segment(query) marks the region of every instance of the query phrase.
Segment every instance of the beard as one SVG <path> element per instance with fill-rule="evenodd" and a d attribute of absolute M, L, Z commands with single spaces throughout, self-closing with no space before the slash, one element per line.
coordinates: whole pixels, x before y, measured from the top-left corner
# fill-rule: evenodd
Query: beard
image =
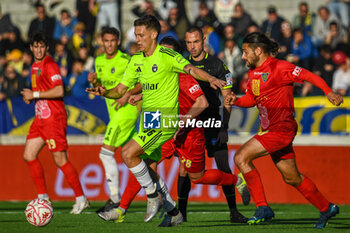
<path fill-rule="evenodd" d="M 252 69 L 256 68 L 256 65 L 259 60 L 259 58 L 254 52 L 254 57 L 252 57 L 251 62 L 247 63 L 249 62 L 246 61 L 247 66 Z"/>

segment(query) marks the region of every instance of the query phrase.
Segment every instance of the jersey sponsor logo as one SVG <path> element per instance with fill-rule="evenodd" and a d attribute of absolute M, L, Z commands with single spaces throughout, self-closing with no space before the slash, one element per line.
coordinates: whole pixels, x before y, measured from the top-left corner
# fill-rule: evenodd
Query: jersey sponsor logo
<path fill-rule="evenodd" d="M 115 68 L 113 67 L 111 70 L 112 75 L 115 71 Z"/>
<path fill-rule="evenodd" d="M 61 78 L 62 80 L 61 75 L 57 74 L 52 76 L 51 75 L 51 79 L 54 83 L 54 81 L 61 80 Z"/>
<path fill-rule="evenodd" d="M 233 80 L 232 75 L 231 73 L 227 73 L 225 76 L 227 84 L 228 85 L 232 85 L 233 84 Z"/>
<path fill-rule="evenodd" d="M 139 67 L 134 71 L 138 73 L 142 72 L 141 68 Z"/>
<path fill-rule="evenodd" d="M 142 83 L 142 90 L 146 90 L 144 91 L 151 90 L 157 90 L 158 88 L 159 83 L 154 84 L 150 83 Z"/>
<path fill-rule="evenodd" d="M 50 117 L 51 115 L 51 111 L 49 106 L 47 100 L 37 100 L 35 104 L 35 112 L 36 116 L 40 119 L 46 119 Z"/>
<path fill-rule="evenodd" d="M 269 74 L 270 73 L 262 73 L 261 76 L 263 81 L 266 82 L 268 78 Z"/>
<path fill-rule="evenodd" d="M 296 66 L 292 73 L 294 76 L 299 76 L 300 72 L 301 74 L 302 68 L 298 66 L 297 66 Z"/>
<path fill-rule="evenodd" d="M 155 72 L 158 70 L 158 67 L 155 63 L 152 67 L 152 71 Z"/>
<path fill-rule="evenodd" d="M 252 91 L 255 96 L 259 96 L 260 94 L 260 80 L 254 79 L 252 81 Z"/>
<path fill-rule="evenodd" d="M 134 66 L 143 66 L 143 64 L 135 63 L 134 62 Z"/>
<path fill-rule="evenodd" d="M 196 84 L 194 85 L 190 88 L 189 89 L 190 93 L 192 94 L 198 91 L 199 89 L 200 91 L 200 87 L 199 84 Z"/>
<path fill-rule="evenodd" d="M 143 126 L 144 129 L 160 129 L 161 127 L 161 114 L 158 109 L 156 112 L 144 112 L 143 119 L 144 119 Z"/>
<path fill-rule="evenodd" d="M 262 75 L 264 73 L 262 72 L 255 72 L 252 74 L 257 75 Z"/>

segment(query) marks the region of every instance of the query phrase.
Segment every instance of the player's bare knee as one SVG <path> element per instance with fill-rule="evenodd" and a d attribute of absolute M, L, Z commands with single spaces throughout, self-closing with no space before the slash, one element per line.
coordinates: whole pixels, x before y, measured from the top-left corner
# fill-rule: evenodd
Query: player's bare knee
<path fill-rule="evenodd" d="M 180 166 L 179 169 L 179 175 L 184 177 L 185 176 L 188 174 L 184 167 L 182 166 Z"/>
<path fill-rule="evenodd" d="M 133 157 L 133 155 L 131 149 L 128 145 L 127 145 L 123 147 L 121 151 L 121 155 L 123 160 L 127 165 L 129 161 L 132 161 Z"/>
<path fill-rule="evenodd" d="M 242 153 L 237 152 L 234 157 L 234 162 L 236 166 L 240 169 L 242 167 L 247 164 L 247 162 Z"/>
<path fill-rule="evenodd" d="M 295 187 L 299 186 L 301 182 L 301 178 L 298 176 L 294 177 L 284 177 L 284 179 L 285 183 L 286 183 L 294 187 Z"/>

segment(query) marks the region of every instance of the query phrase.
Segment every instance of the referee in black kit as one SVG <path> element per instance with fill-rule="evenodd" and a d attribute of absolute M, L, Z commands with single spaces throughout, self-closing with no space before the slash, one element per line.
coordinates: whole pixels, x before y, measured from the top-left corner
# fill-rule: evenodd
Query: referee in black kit
<path fill-rule="evenodd" d="M 232 82 L 233 84 L 232 76 L 225 64 L 218 58 L 209 54 L 204 51 L 204 42 L 205 38 L 201 29 L 197 27 L 192 27 L 187 30 L 185 40 L 187 49 L 190 54 L 188 59 L 191 64 L 207 72 L 211 75 L 219 79 L 226 81 L 228 85 L 226 88 L 220 90 L 223 97 L 227 94 L 231 92 Z M 218 169 L 226 173 L 232 173 L 228 160 L 228 148 L 227 144 L 228 138 L 228 132 L 227 132 L 231 109 L 222 108 L 224 109 L 223 123 L 221 128 L 204 128 L 205 133 L 207 153 L 209 157 L 214 157 L 217 165 Z M 221 102 L 219 98 L 219 90 L 215 90 L 211 88 L 209 83 L 197 80 L 204 93 L 207 100 L 210 106 L 199 116 L 202 121 L 209 119 L 221 120 L 220 109 Z M 186 212 L 188 195 L 191 188 L 191 183 L 184 169 L 180 169 L 178 180 L 178 189 L 179 209 L 183 215 L 185 221 L 187 220 Z M 247 219 L 236 209 L 236 200 L 234 186 L 221 186 L 226 197 L 230 210 L 230 218 L 231 222 L 240 223 L 246 223 Z M 249 205 L 250 197 L 247 187 L 241 190 L 239 185 L 244 177 L 240 176 L 240 177 L 236 186 L 240 192 L 245 205 Z"/>

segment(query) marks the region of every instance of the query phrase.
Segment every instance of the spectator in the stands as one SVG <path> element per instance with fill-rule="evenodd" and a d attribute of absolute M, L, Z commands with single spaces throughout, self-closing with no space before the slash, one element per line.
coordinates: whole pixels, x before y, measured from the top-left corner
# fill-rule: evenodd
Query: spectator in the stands
<path fill-rule="evenodd" d="M 90 94 L 85 91 L 90 85 L 90 84 L 88 80 L 88 76 L 89 72 L 86 70 L 84 70 L 84 61 L 80 59 L 78 59 L 73 62 L 72 73 L 67 77 L 63 79 L 65 86 L 65 90 L 67 95 L 70 95 L 79 98 L 88 98 Z"/>
<path fill-rule="evenodd" d="M 22 77 L 26 79 L 30 78 L 31 64 L 32 66 L 33 59 L 32 54 L 29 48 L 26 48 L 23 52 L 22 59 L 23 63 L 22 74 L 21 72 Z"/>
<path fill-rule="evenodd" d="M 82 60 L 84 63 L 84 70 L 91 72 L 93 72 L 94 68 L 94 59 L 91 55 L 90 57 L 90 48 L 88 46 L 84 45 L 82 45 L 79 50 L 78 53 L 78 59 Z"/>
<path fill-rule="evenodd" d="M 204 25 L 201 29 L 203 33 L 205 39 L 204 43 L 204 47 L 209 51 L 206 51 L 212 55 L 213 55 L 217 56 L 221 50 L 221 39 L 219 34 L 215 31 L 213 27 L 209 26 L 208 24 L 204 24 Z"/>
<path fill-rule="evenodd" d="M 298 29 L 294 29 L 293 34 L 293 38 L 292 42 L 291 47 L 292 56 L 288 57 L 288 60 L 293 63 L 297 65 L 306 69 L 311 69 L 312 67 L 312 59 L 317 56 L 315 55 L 316 51 L 309 36 L 303 34 L 301 30 L 301 29 L 296 28 Z"/>
<path fill-rule="evenodd" d="M 335 21 L 339 26 L 340 24 L 339 19 L 334 15 L 330 13 L 329 9 L 325 6 L 321 6 L 318 10 L 318 15 L 316 19 L 314 30 L 314 34 L 313 41 L 314 45 L 317 47 L 325 43 L 326 37 L 329 32 L 329 27 L 331 22 Z"/>
<path fill-rule="evenodd" d="M 13 26 L 12 22 L 9 14 L 3 14 L 2 12 L 1 3 L 0 6 L 0 43 L 6 33 L 10 32 Z"/>
<path fill-rule="evenodd" d="M 190 24 L 188 20 L 185 16 L 185 14 L 180 14 L 178 8 L 171 8 L 169 12 L 168 23 L 171 29 L 172 30 L 176 33 L 179 39 L 180 40 L 184 40 L 186 31 L 188 28 Z"/>
<path fill-rule="evenodd" d="M 23 62 L 22 58 L 23 54 L 20 49 L 14 49 L 6 55 L 7 65 L 13 67 L 18 74 L 21 74 L 23 69 Z"/>
<path fill-rule="evenodd" d="M 252 25 L 254 22 L 252 18 L 244 9 L 242 4 L 240 3 L 235 4 L 234 13 L 231 19 L 231 23 L 235 26 L 235 32 L 238 36 L 243 37 L 246 35 L 248 26 Z"/>
<path fill-rule="evenodd" d="M 343 96 L 349 94 L 350 88 L 350 64 L 349 59 L 344 52 L 340 51 L 335 51 L 332 55 L 332 59 L 334 63 L 338 66 L 333 76 L 333 82 L 332 89 L 337 93 Z"/>
<path fill-rule="evenodd" d="M 158 36 L 158 42 L 159 42 L 165 37 L 172 37 L 177 40 L 178 40 L 178 38 L 175 32 L 171 30 L 169 26 L 167 21 L 162 19 L 159 20 L 161 26 L 161 30 Z"/>
<path fill-rule="evenodd" d="M 331 21 L 329 27 L 329 31 L 327 35 L 326 36 L 325 44 L 330 45 L 333 51 L 341 49 L 339 47 L 342 45 L 347 43 L 348 41 L 348 36 L 342 28 L 336 21 Z"/>
<path fill-rule="evenodd" d="M 90 35 L 91 39 L 94 33 L 96 22 L 96 16 L 97 12 L 91 11 L 90 12 L 89 5 L 89 0 L 76 0 L 76 10 L 75 14 L 78 21 L 83 22 L 86 28 L 85 29 L 86 33 Z"/>
<path fill-rule="evenodd" d="M 320 50 L 319 55 L 315 62 L 315 64 L 312 69 L 313 72 L 317 75 L 324 79 L 328 86 L 332 87 L 333 79 L 333 75 L 336 67 L 332 60 L 332 53 L 331 49 L 329 45 L 325 45 L 321 46 L 319 50 Z M 303 88 L 302 91 L 302 96 L 308 96 L 306 95 L 317 96 L 323 96 L 324 94 L 322 90 L 308 82 L 304 82 Z"/>
<path fill-rule="evenodd" d="M 5 69 L 4 78 L 4 84 L 3 82 L 4 89 L 4 93 L 7 99 L 8 98 L 15 97 L 19 97 L 21 96 L 20 92 L 22 91 L 25 86 L 25 80 L 21 75 L 17 73 L 13 67 L 8 65 Z"/>
<path fill-rule="evenodd" d="M 175 1 L 171 0 L 161 0 L 160 4 L 159 5 L 158 12 L 161 18 L 166 20 L 167 19 L 168 19 L 170 12 L 170 10 L 177 7 L 177 3 Z"/>
<path fill-rule="evenodd" d="M 72 56 L 63 43 L 59 42 L 57 42 L 55 46 L 55 52 L 53 58 L 54 60 L 58 65 L 60 69 L 60 74 L 61 72 L 62 77 L 65 77 L 70 73 L 73 59 L 72 60 Z"/>
<path fill-rule="evenodd" d="M 156 11 L 152 1 L 149 0 L 145 0 L 138 4 L 133 8 L 132 7 L 132 11 L 137 17 L 141 17 L 148 14 L 148 15 L 152 15 L 159 19 L 161 18 L 160 14 Z"/>
<path fill-rule="evenodd" d="M 56 41 L 69 41 L 73 35 L 75 26 L 78 22 L 76 18 L 72 18 L 70 12 L 66 9 L 62 9 L 60 15 L 60 20 L 56 20 L 56 22 L 53 36 Z"/>
<path fill-rule="evenodd" d="M 12 51 L 13 49 L 17 49 L 21 51 L 25 48 L 25 44 L 21 37 L 21 34 L 18 28 L 16 27 L 12 27 L 10 31 L 10 32 L 7 33 L 7 38 L 3 40 L 0 42 L 1 44 L 2 50 L 0 51 L 0 55 L 4 56 L 5 55 Z"/>
<path fill-rule="evenodd" d="M 131 42 L 129 45 L 128 55 L 129 54 L 131 56 L 135 54 L 138 50 L 138 47 L 136 42 Z"/>
<path fill-rule="evenodd" d="M 281 32 L 279 37 L 277 41 L 278 42 L 280 46 L 279 53 L 277 54 L 277 58 L 285 60 L 287 57 L 287 56 L 291 54 L 292 36 L 292 29 L 290 23 L 286 21 L 283 21 L 281 25 Z"/>
<path fill-rule="evenodd" d="M 114 27 L 118 29 L 120 31 L 121 27 L 120 23 L 121 15 L 121 6 L 120 8 L 121 1 L 115 0 L 89 0 L 89 8 L 91 12 L 95 12 L 97 8 L 97 30 L 99 30 L 106 26 L 110 27 Z"/>
<path fill-rule="evenodd" d="M 46 12 L 44 5 L 40 4 L 36 4 L 36 9 L 37 17 L 31 21 L 27 34 L 28 38 L 31 38 L 31 35 L 36 32 L 41 31 L 45 32 L 45 34 L 47 37 L 52 48 L 52 51 L 50 48 L 50 52 L 54 51 L 53 50 L 53 34 L 55 26 L 55 18 L 53 17 L 49 17 Z"/>
<path fill-rule="evenodd" d="M 223 26 L 219 21 L 214 12 L 215 11 L 210 10 L 207 4 L 204 1 L 200 3 L 199 10 L 199 14 L 197 18 L 195 20 L 193 25 L 197 27 L 202 28 L 207 25 L 211 27 L 220 35 L 223 33 Z"/>
<path fill-rule="evenodd" d="M 68 44 L 68 49 L 71 53 L 73 57 L 73 59 L 77 59 L 78 57 L 78 52 L 81 46 L 83 45 L 87 47 L 90 47 L 91 43 L 91 36 L 85 32 L 85 27 L 84 23 L 80 22 L 79 22 L 75 25 L 74 30 L 74 32 Z"/>
<path fill-rule="evenodd" d="M 305 35 L 312 36 L 313 28 L 315 23 L 316 17 L 317 16 L 313 13 L 309 11 L 309 7 L 307 2 L 300 2 L 299 5 L 299 14 L 295 15 L 292 22 L 292 27 L 295 28 L 300 28 Z"/>
<path fill-rule="evenodd" d="M 277 13 L 276 7 L 274 6 L 269 6 L 267 10 L 268 12 L 268 18 L 262 22 L 261 31 L 267 35 L 269 37 L 277 41 L 281 32 L 281 25 L 283 21 L 285 21 L 283 17 L 279 16 Z"/>
<path fill-rule="evenodd" d="M 242 53 L 234 39 L 230 38 L 232 39 L 226 39 L 225 42 L 225 46 L 224 51 L 221 52 L 218 56 L 226 65 L 230 72 L 231 72 L 233 80 L 233 90 L 236 94 L 238 90 L 239 89 L 238 84 L 242 79 L 244 74 L 248 71 L 248 67 L 246 67 L 244 60 L 241 59 Z"/>
<path fill-rule="evenodd" d="M 332 14 L 336 15 L 340 20 L 342 27 L 347 28 L 349 25 L 349 9 L 347 3 L 349 1 L 339 0 L 330 0 L 328 4 L 328 8 Z"/>

